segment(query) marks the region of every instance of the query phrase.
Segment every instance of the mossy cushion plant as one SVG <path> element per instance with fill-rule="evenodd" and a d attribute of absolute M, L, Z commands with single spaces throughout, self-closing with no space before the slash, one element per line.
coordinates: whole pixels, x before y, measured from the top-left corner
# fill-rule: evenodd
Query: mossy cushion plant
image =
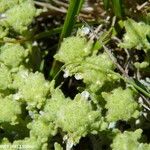
<path fill-rule="evenodd" d="M 34 35 L 33 24 L 34 19 L 40 14 L 41 10 L 35 7 L 33 0 L 0 0 L 0 13 L 4 16 L 0 21 L 0 110 L 0 149 L 27 150 L 25 149 L 40 150 L 69 150 L 76 149 L 76 146 L 85 140 L 90 140 L 95 150 L 101 150 L 103 146 L 113 150 L 150 150 L 150 144 L 145 143 L 146 135 L 143 129 L 147 127 L 142 116 L 143 114 L 143 109 L 138 101 L 139 95 L 138 91 L 131 85 L 125 82 L 124 78 L 119 74 L 116 66 L 111 58 L 105 51 L 93 50 L 95 41 L 91 38 L 85 37 L 85 35 L 79 34 L 80 29 L 76 35 L 64 38 L 57 53 L 54 55 L 54 59 L 62 63 L 61 71 L 65 73 L 63 81 L 57 88 L 55 84 L 57 78 L 51 80 L 46 79 L 42 69 L 33 69 L 31 57 L 35 55 L 33 50 L 38 49 L 38 46 L 33 44 L 33 39 L 27 37 Z M 149 43 L 147 36 L 150 32 L 149 25 L 142 23 L 138 23 L 129 19 L 123 23 L 126 31 L 122 42 L 119 47 L 131 49 L 136 48 L 139 50 L 143 49 L 146 55 L 145 61 L 147 64 L 145 68 L 149 66 Z M 70 78 L 74 81 L 80 84 L 75 84 L 76 88 L 76 92 L 72 94 L 70 90 L 66 95 L 62 86 L 66 80 L 65 78 Z M 123 122 L 128 128 L 124 128 L 119 124 Z M 45 59 L 45 54 L 40 57 Z M 20 42 L 18 38 L 24 39 Z M 134 31 L 131 26 L 135 27 Z"/>

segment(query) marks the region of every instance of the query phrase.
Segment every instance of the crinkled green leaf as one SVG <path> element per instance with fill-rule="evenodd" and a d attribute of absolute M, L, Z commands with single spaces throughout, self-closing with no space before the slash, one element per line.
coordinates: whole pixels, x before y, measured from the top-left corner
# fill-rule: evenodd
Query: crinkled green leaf
<path fill-rule="evenodd" d="M 139 143 L 138 139 L 139 140 L 140 139 L 142 131 L 143 130 L 139 129 L 133 132 L 126 131 L 123 133 L 119 133 L 113 140 L 113 142 L 111 146 L 112 148 L 112 150 L 128 150 L 126 149 L 133 150 L 148 150 L 150 149 L 150 145 L 148 144 L 143 143 Z"/>
<path fill-rule="evenodd" d="M 149 40 L 150 30 L 150 25 L 148 24 L 143 23 L 145 22 L 135 22 L 134 20 L 130 19 L 128 19 L 128 20 L 124 22 L 124 27 L 125 25 L 126 32 L 124 36 L 123 41 L 120 45 L 121 47 L 130 49 L 135 48 L 139 50 L 144 50 L 146 54 L 145 59 L 144 58 L 143 62 L 135 62 L 135 67 L 139 69 L 149 68 L 150 64 L 149 54 L 150 52 L 150 44 Z"/>
<path fill-rule="evenodd" d="M 82 95 L 78 94 L 73 101 L 68 99 L 65 99 L 60 90 L 56 90 L 52 95 L 52 98 L 48 100 L 46 106 L 45 104 L 44 114 L 47 118 L 55 123 L 57 127 L 61 128 L 61 130 L 68 134 L 66 136 L 69 141 L 74 143 L 75 144 L 79 142 L 80 138 L 85 136 L 89 133 L 96 133 L 101 130 L 103 130 L 108 126 L 106 125 L 108 124 L 104 123 L 103 118 L 100 111 L 96 111 L 92 110 L 92 106 L 91 106 L 90 102 L 86 101 L 86 100 Z"/>
<path fill-rule="evenodd" d="M 111 73 L 107 73 L 111 70 L 113 71 L 115 67 L 113 63 L 110 59 L 108 55 L 105 53 L 103 53 L 98 55 L 87 57 L 82 61 L 76 63 L 70 64 L 66 66 L 65 72 L 68 71 L 68 76 L 75 75 L 75 77 L 77 80 L 81 79 L 79 80 L 83 79 L 83 81 L 90 90 L 90 91 L 95 92 L 99 90 L 106 82 L 113 82 L 117 80 L 118 78 L 117 76 Z"/>
<path fill-rule="evenodd" d="M 46 120 L 43 119 L 42 116 L 37 117 L 39 118 L 33 120 L 31 123 L 29 123 L 27 127 L 31 130 L 30 131 L 31 136 L 33 136 L 37 138 L 37 139 L 42 141 L 43 142 L 47 142 L 49 137 L 54 136 L 56 132 L 55 128 L 54 130 L 54 125 Z"/>
<path fill-rule="evenodd" d="M 91 52 L 92 44 L 93 43 L 89 41 L 89 43 L 85 37 L 73 36 L 74 37 L 69 37 L 65 39 L 64 40 L 61 45 L 60 49 L 56 55 L 55 56 L 56 60 L 59 60 L 60 62 L 67 63 L 74 62 L 82 60 L 85 56 L 88 56 Z"/>
<path fill-rule="evenodd" d="M 8 89 L 12 82 L 12 78 L 11 74 L 9 70 L 4 64 L 0 64 L 0 90 L 4 90 Z"/>
<path fill-rule="evenodd" d="M 0 9 L 0 13 L 4 12 L 8 9 L 16 5 L 22 1 L 24 0 L 0 0 L 0 7 L 1 5 Z"/>
<path fill-rule="evenodd" d="M 20 102 L 14 101 L 12 97 L 6 97 L 4 98 L 0 97 L 0 111 L 1 109 L 0 116 L 0 121 L 1 123 L 8 122 L 13 124 L 18 122 L 16 122 L 17 118 L 17 117 L 20 113 L 21 115 L 21 107 L 19 103 Z"/>
<path fill-rule="evenodd" d="M 17 5 L 14 5 L 14 7 L 12 7 L 5 12 L 5 16 L 6 16 L 0 23 L 1 24 L 8 27 L 12 28 L 17 32 L 21 33 L 26 30 L 27 30 L 28 25 L 30 25 L 32 23 L 33 19 L 37 14 L 37 11 L 32 0 L 27 0 Z"/>
<path fill-rule="evenodd" d="M 18 94 L 20 95 L 19 97 L 28 103 L 28 105 L 29 109 L 35 107 L 41 108 L 40 107 L 45 104 L 44 103 L 48 94 L 49 94 L 50 90 L 50 85 L 48 81 L 47 82 L 42 74 L 38 72 L 34 73 L 31 72 L 30 74 L 27 70 L 22 70 L 16 74 L 14 78 L 15 78 L 14 82 L 13 83 L 13 87 L 17 89 L 18 89 Z"/>
<path fill-rule="evenodd" d="M 5 44 L 4 46 L 0 47 L 0 61 L 4 63 L 7 66 L 11 68 L 13 68 L 17 67 L 22 64 L 23 64 L 23 60 L 24 61 L 27 54 L 27 51 L 19 44 Z"/>
<path fill-rule="evenodd" d="M 147 38 L 150 34 L 150 25 L 146 24 L 143 22 L 138 22 L 138 23 L 131 19 L 128 19 L 128 20 L 124 22 L 124 27 L 125 25 L 126 32 L 123 39 L 123 43 L 120 44 L 121 47 L 130 49 L 135 48 L 140 50 L 143 49 L 145 50 L 145 52 L 149 50 L 150 48 L 150 44 Z"/>
<path fill-rule="evenodd" d="M 108 111 L 107 112 L 107 117 L 106 115 L 107 120 L 111 122 L 121 120 L 127 121 L 131 119 L 133 116 L 133 118 L 137 118 L 139 115 L 138 107 L 138 103 L 135 100 L 135 96 L 133 90 L 132 90 L 128 88 L 124 90 L 121 88 L 119 88 L 114 90 L 110 93 L 107 93 L 103 92 L 102 95 L 106 101 L 106 106 L 105 106 Z"/>

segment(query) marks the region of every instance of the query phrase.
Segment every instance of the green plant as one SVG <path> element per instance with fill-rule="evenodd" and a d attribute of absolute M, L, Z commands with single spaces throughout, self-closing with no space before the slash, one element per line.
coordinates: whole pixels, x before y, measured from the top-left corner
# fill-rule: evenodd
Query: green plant
<path fill-rule="evenodd" d="M 68 37 L 71 33 L 75 24 L 77 17 L 81 9 L 84 2 L 84 0 L 75 0 L 77 1 L 71 0 L 69 6 L 65 20 L 61 33 L 58 45 L 58 49 L 59 48 L 61 41 L 62 43 L 63 38 Z M 50 76 L 53 78 L 56 74 L 60 68 L 61 66 L 61 65 L 57 63 L 59 62 L 54 61 L 53 64 L 52 68 L 50 72 Z"/>
<path fill-rule="evenodd" d="M 111 27 L 108 31 L 103 29 L 99 39 L 99 32 L 88 28 L 89 32 L 85 32 L 86 27 L 82 26 L 74 35 L 71 35 L 75 22 L 74 17 L 79 14 L 83 1 L 70 1 L 69 10 L 63 27 L 54 28 L 49 31 L 45 31 L 35 34 L 34 19 L 46 10 L 35 7 L 33 0 L 16 0 L 8 1 L 0 0 L 2 6 L 0 10 L 2 18 L 0 18 L 0 112 L 0 149 L 9 149 L 22 150 L 26 149 L 41 150 L 68 150 L 77 149 L 80 144 L 83 150 L 88 145 L 92 146 L 86 149 L 101 150 L 106 149 L 119 150 L 123 150 L 127 148 L 131 150 L 146 150 L 150 149 L 149 138 L 147 131 L 149 128 L 149 111 L 150 85 L 148 76 L 150 63 L 149 46 L 149 25 L 143 22 L 137 22 L 131 19 L 127 19 L 122 23 L 125 30 L 122 42 L 112 46 L 113 37 L 118 36 L 115 27 Z M 59 39 L 60 43 L 59 49 L 54 55 L 54 61 L 59 61 L 62 65 L 58 67 L 51 68 L 58 70 L 53 75 L 51 80 L 46 79 L 43 72 L 41 71 L 41 67 L 46 55 L 34 41 L 61 32 Z M 107 48 L 113 46 L 114 50 L 122 50 L 120 56 L 126 55 L 122 51 L 129 49 L 130 52 L 139 51 L 143 54 L 143 61 L 131 58 L 129 70 L 131 74 L 130 76 L 123 67 L 119 71 L 122 61 Z M 143 79 L 134 79 L 137 70 L 142 72 Z M 61 77 L 63 82 L 56 87 L 56 82 L 59 83 L 57 77 Z M 119 1 L 113 1 L 121 9 Z M 91 141 L 84 144 L 83 139 Z M 120 15 L 120 11 L 116 10 L 116 14 Z M 104 24 L 105 29 L 110 24 Z M 71 90 L 73 84 L 76 90 Z M 108 1 L 104 1 L 106 6 Z M 59 73 L 63 73 L 63 78 Z M 107 36 L 111 34 L 111 38 Z"/>

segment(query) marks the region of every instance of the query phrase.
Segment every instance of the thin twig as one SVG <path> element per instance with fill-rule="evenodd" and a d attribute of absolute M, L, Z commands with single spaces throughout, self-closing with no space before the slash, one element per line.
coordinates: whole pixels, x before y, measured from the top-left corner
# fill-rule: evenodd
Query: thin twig
<path fill-rule="evenodd" d="M 128 70 L 129 64 L 130 55 L 127 49 L 125 48 L 124 50 L 126 54 L 127 57 L 126 60 L 124 67 L 125 69 L 123 70 L 127 73 L 125 74 L 128 74 Z M 116 42 L 121 43 L 121 41 L 118 37 L 114 36 L 113 38 L 112 36 L 112 39 L 118 41 Z"/>
<path fill-rule="evenodd" d="M 115 36 L 111 38 L 115 40 L 119 43 L 121 43 L 121 41 L 118 37 Z M 127 49 L 125 47 L 124 51 L 125 51 L 127 55 L 127 59 L 131 58 L 130 57 L 130 55 Z"/>
<path fill-rule="evenodd" d="M 34 1 L 35 5 L 39 6 L 44 7 L 53 11 L 56 11 L 62 13 L 66 13 L 68 11 L 66 9 L 58 8 L 54 6 L 49 3 L 39 2 L 38 1 Z"/>
<path fill-rule="evenodd" d="M 142 5 L 138 5 L 136 8 L 138 9 L 136 10 L 141 10 L 143 8 L 147 5 L 148 5 L 148 2 L 143 3 Z"/>
<path fill-rule="evenodd" d="M 53 2 L 59 6 L 64 6 L 62 7 L 68 8 L 69 4 L 66 3 L 58 0 L 52 0 L 52 2 Z"/>
<path fill-rule="evenodd" d="M 142 95 L 141 94 L 141 98 L 150 106 L 150 101 Z"/>
<path fill-rule="evenodd" d="M 65 7 L 67 10 L 69 6 L 69 4 L 63 2 L 58 0 L 52 0 L 56 5 Z M 87 7 L 83 7 L 81 10 L 82 13 L 92 13 L 94 10 L 94 8 L 89 6 Z"/>
<path fill-rule="evenodd" d="M 66 14 L 67 12 L 67 8 L 61 7 L 59 8 L 54 6 L 49 3 L 35 1 L 35 3 L 34 1 L 35 5 L 46 8 L 49 10 L 52 10 L 50 11 L 54 12 L 52 11 L 61 13 Z M 81 10 L 81 12 L 84 12 L 79 14 L 79 15 L 84 18 L 88 19 L 92 19 L 93 17 L 89 15 L 91 12 L 88 12 L 88 14 L 84 13 L 85 12 Z"/>
<path fill-rule="evenodd" d="M 143 107 L 149 111 L 150 111 L 150 103 L 144 96 L 140 94 L 139 101 L 139 102 Z"/>
<path fill-rule="evenodd" d="M 142 103 L 141 104 L 142 106 L 149 111 L 150 111 L 150 108 L 146 105 Z"/>
<path fill-rule="evenodd" d="M 95 38 L 95 34 L 99 34 L 98 33 L 101 29 L 103 26 L 101 23 L 94 31 L 94 35 L 93 32 L 89 35 L 89 39 L 92 40 Z"/>

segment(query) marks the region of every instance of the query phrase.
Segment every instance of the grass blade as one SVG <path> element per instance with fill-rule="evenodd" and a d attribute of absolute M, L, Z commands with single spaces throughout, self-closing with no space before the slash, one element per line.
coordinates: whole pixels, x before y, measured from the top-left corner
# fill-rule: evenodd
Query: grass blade
<path fill-rule="evenodd" d="M 104 7 L 107 11 L 111 6 L 113 9 L 113 11 L 115 15 L 116 16 L 121 18 L 123 14 L 124 10 L 123 9 L 123 1 L 121 0 L 103 0 L 104 6 Z"/>
<path fill-rule="evenodd" d="M 109 8 L 110 0 L 103 0 L 105 10 L 106 9 L 107 10 Z"/>
<path fill-rule="evenodd" d="M 123 13 L 122 0 L 112 0 L 113 9 L 116 16 L 118 17 L 122 17 Z"/>
<path fill-rule="evenodd" d="M 63 29 L 61 33 L 60 39 L 59 42 L 59 46 L 60 44 L 63 39 L 63 38 L 68 37 L 71 33 L 75 23 L 76 17 L 79 13 L 81 8 L 82 8 L 82 4 L 84 3 L 84 0 L 70 0 L 69 8 L 68 9 L 64 24 Z"/>
<path fill-rule="evenodd" d="M 63 39 L 63 38 L 68 37 L 71 33 L 73 29 L 76 22 L 76 18 L 78 15 L 81 9 L 84 2 L 84 0 L 70 0 L 69 6 L 65 20 L 62 31 L 60 37 L 58 47 L 59 48 L 61 43 Z M 54 60 L 53 65 L 52 63 L 52 67 L 50 71 L 50 78 L 54 78 L 57 73 L 60 69 L 61 68 L 61 64 Z"/>

